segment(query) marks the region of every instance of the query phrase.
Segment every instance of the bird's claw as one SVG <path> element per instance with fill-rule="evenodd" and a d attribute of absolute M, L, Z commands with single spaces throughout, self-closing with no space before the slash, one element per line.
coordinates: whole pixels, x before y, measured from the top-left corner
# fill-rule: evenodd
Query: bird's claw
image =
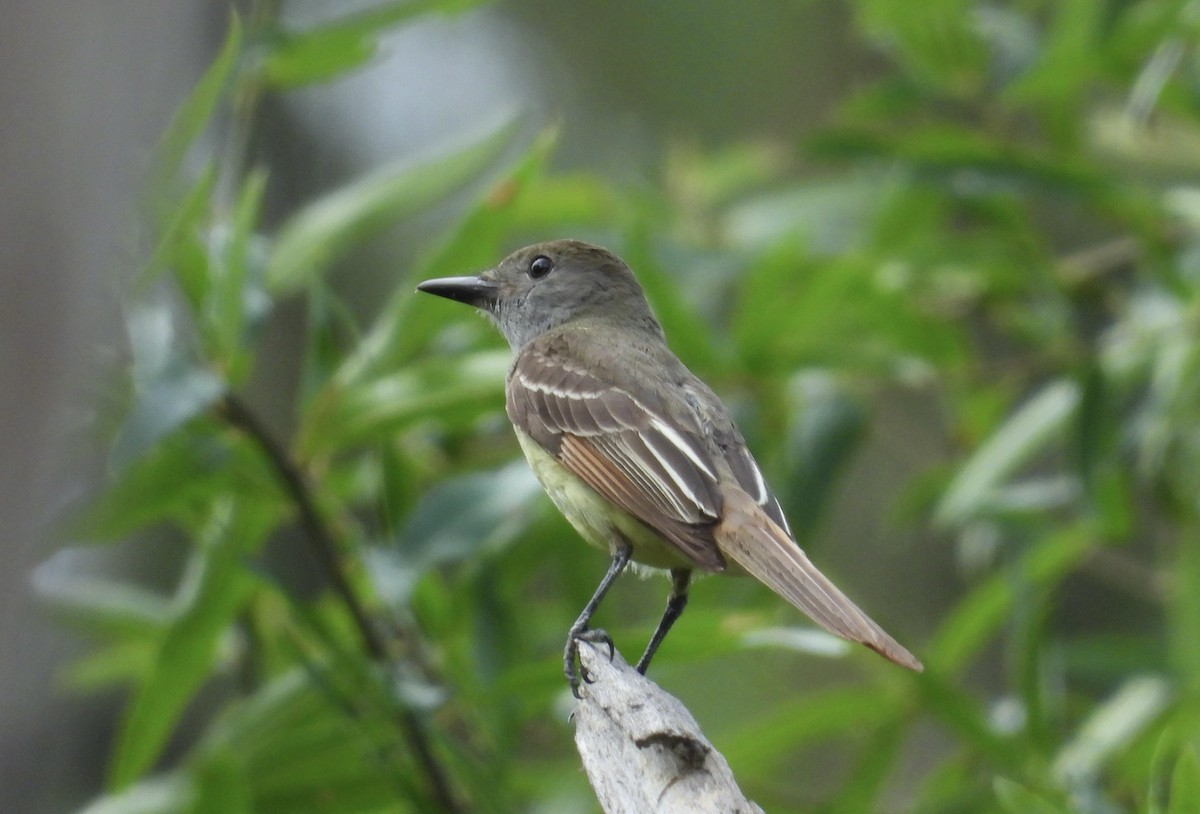
<path fill-rule="evenodd" d="M 578 641 L 583 641 L 595 644 L 603 644 L 608 649 L 608 657 L 611 662 L 615 655 L 615 645 L 610 635 L 602 629 L 588 629 L 581 632 L 574 637 Z"/>
<path fill-rule="evenodd" d="M 582 694 L 580 688 L 581 683 L 592 684 L 595 679 L 578 659 L 578 643 L 582 641 L 595 644 L 602 644 L 607 647 L 609 660 L 613 659 L 615 655 L 615 646 L 610 635 L 605 630 L 582 628 L 577 630 L 573 628 L 569 633 L 566 647 L 564 651 L 564 673 L 575 699 L 582 699 Z"/>

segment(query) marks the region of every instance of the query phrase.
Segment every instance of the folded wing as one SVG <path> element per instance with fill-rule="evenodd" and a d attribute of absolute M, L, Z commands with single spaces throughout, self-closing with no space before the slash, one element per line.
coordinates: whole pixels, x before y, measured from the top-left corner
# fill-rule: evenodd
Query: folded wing
<path fill-rule="evenodd" d="M 590 487 L 657 532 L 703 570 L 720 571 L 725 566 L 711 533 L 720 515 L 721 503 L 716 468 L 695 428 L 672 424 L 623 388 L 607 383 L 568 361 L 530 348 L 519 357 L 508 384 L 507 407 L 511 421 Z"/>

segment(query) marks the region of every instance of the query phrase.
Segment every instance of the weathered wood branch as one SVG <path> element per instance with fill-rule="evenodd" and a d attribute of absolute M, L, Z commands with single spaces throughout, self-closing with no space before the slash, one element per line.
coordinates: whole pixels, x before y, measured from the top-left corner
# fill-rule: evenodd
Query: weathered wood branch
<path fill-rule="evenodd" d="M 605 814 L 713 814 L 763 814 L 762 809 L 742 795 L 724 757 L 713 748 L 684 704 L 632 669 L 617 652 L 610 661 L 607 647 L 581 641 L 579 648 L 580 659 L 593 681 L 583 686 L 583 697 L 575 710 L 576 742 L 587 774 Z"/>

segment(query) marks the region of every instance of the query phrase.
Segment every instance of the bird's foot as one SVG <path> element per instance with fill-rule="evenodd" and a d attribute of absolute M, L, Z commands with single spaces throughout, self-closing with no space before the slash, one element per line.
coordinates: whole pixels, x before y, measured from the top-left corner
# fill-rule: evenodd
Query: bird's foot
<path fill-rule="evenodd" d="M 615 648 L 611 636 L 601 629 L 590 629 L 585 627 L 573 628 L 569 632 L 564 653 L 564 674 L 574 696 L 578 699 L 582 698 L 580 690 L 581 683 L 592 683 L 593 679 L 587 670 L 578 659 L 578 643 L 582 641 L 597 644 L 602 644 L 607 647 L 610 660 L 615 656 Z"/>

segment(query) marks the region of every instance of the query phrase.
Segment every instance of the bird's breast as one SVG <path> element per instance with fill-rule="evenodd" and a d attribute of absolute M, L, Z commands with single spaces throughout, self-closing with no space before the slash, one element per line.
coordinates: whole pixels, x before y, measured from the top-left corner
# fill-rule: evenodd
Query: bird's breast
<path fill-rule="evenodd" d="M 585 541 L 612 554 L 625 542 L 632 547 L 632 561 L 655 568 L 672 568 L 694 566 L 651 528 L 609 501 L 568 470 L 535 441 L 518 428 L 513 427 L 520 445 L 535 475 L 554 504 Z"/>

